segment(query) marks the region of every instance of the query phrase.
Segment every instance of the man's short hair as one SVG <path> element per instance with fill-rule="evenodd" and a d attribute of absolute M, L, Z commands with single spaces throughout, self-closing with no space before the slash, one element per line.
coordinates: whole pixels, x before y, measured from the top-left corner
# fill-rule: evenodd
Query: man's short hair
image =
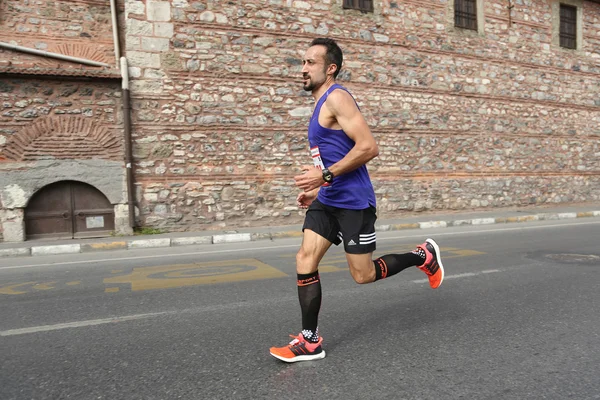
<path fill-rule="evenodd" d="M 327 66 L 334 63 L 337 67 L 336 71 L 334 73 L 334 78 L 337 77 L 341 69 L 343 60 L 343 56 L 341 48 L 338 45 L 335 40 L 328 38 L 316 38 L 311 42 L 310 46 L 321 45 L 326 47 L 325 61 Z"/>

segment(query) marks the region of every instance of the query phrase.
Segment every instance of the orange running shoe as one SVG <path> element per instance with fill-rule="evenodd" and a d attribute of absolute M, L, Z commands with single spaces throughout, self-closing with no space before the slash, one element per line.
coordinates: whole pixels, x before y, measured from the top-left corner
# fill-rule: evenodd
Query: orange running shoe
<path fill-rule="evenodd" d="M 274 347 L 270 348 L 270 354 L 282 361 L 290 363 L 294 362 L 321 359 L 325 357 L 325 352 L 322 348 L 322 339 L 321 337 L 317 343 L 312 343 L 305 340 L 301 333 L 297 336 L 290 335 L 290 337 L 294 338 L 287 346 L 281 347 Z"/>
<path fill-rule="evenodd" d="M 428 277 L 431 288 L 436 289 L 442 284 L 444 277 L 444 270 L 440 255 L 440 250 L 436 242 L 432 239 L 429 238 L 421 245 L 416 246 L 425 252 L 426 256 L 425 262 L 421 265 L 417 267 L 428 275 Z"/>

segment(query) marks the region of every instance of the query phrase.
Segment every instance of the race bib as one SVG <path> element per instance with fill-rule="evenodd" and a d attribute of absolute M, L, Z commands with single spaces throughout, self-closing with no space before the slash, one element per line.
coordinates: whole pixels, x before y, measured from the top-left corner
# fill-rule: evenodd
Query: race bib
<path fill-rule="evenodd" d="M 325 167 L 322 160 L 318 146 L 315 146 L 310 149 L 311 154 L 313 161 L 313 165 L 321 170 L 325 168 Z"/>
<path fill-rule="evenodd" d="M 317 146 L 310 148 L 311 155 L 313 160 L 313 165 L 317 168 L 321 170 L 323 170 L 325 167 L 322 160 L 318 146 Z M 330 186 L 330 183 L 325 182 L 322 186 Z"/>

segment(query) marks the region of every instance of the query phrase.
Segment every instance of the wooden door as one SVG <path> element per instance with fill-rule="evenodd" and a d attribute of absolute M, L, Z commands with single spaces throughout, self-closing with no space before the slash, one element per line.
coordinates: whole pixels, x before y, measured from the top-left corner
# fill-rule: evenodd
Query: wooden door
<path fill-rule="evenodd" d="M 81 182 L 71 181 L 62 181 L 44 187 L 32 197 L 25 211 L 26 238 L 32 239 L 54 238 L 58 239 L 108 236 L 115 228 L 113 205 L 109 201 L 101 192 L 92 186 Z"/>

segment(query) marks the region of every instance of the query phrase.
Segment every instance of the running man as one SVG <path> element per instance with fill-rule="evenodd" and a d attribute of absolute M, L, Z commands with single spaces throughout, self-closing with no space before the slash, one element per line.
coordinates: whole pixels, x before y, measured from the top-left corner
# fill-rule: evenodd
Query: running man
<path fill-rule="evenodd" d="M 352 95 L 343 87 L 335 82 L 341 68 L 343 59 L 342 51 L 333 39 L 319 38 L 312 41 L 304 56 L 302 69 L 304 90 L 311 91 L 316 103 L 308 128 L 309 144 L 314 166 L 302 166 L 304 173 L 294 177 L 296 186 L 303 190 L 297 197 L 297 203 L 300 208 L 308 208 L 303 227 L 303 241 L 296 257 L 298 293 L 302 317 L 302 331 L 287 346 L 270 348 L 271 355 L 285 362 L 293 362 L 320 359 L 326 357 L 318 327 L 318 316 L 321 305 L 322 292 L 318 269 L 319 263 L 332 244 L 338 245 L 343 242 L 351 275 L 357 283 L 364 284 L 390 277 L 413 265 L 427 274 L 430 285 L 434 289 L 440 286 L 445 275 L 440 256 L 440 249 L 434 240 L 428 239 L 411 252 L 403 254 L 388 254 L 373 260 L 372 255 L 376 247 L 376 200 L 374 191 L 366 166 L 369 161 L 378 155 L 378 146 Z"/>

